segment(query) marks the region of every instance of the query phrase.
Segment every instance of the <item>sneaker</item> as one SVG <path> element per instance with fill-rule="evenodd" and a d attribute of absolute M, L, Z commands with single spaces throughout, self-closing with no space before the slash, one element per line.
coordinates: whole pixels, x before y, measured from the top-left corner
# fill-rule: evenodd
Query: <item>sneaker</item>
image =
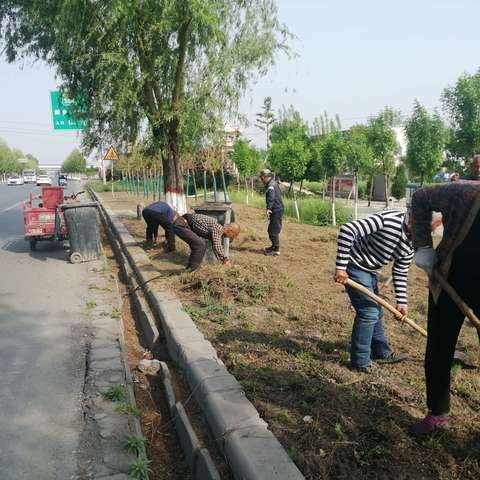
<path fill-rule="evenodd" d="M 402 362 L 408 358 L 408 355 L 405 353 L 400 353 L 392 352 L 389 356 L 385 358 L 375 359 L 376 362 L 382 364 L 390 364 Z"/>
<path fill-rule="evenodd" d="M 273 250 L 266 250 L 265 253 L 266 256 L 278 256 L 280 255 L 280 251 L 279 250 L 275 250 L 271 249 Z"/>
<path fill-rule="evenodd" d="M 428 413 L 426 417 L 422 420 L 410 426 L 409 431 L 411 435 L 418 437 L 422 437 L 427 436 L 439 429 L 444 429 L 448 427 L 448 415 L 435 415 Z"/>

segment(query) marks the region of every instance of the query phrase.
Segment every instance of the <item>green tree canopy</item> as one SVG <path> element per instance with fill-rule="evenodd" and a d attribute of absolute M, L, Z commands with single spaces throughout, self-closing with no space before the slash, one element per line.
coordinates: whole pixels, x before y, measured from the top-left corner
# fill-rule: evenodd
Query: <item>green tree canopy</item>
<path fill-rule="evenodd" d="M 410 173 L 419 178 L 422 186 L 425 180 L 431 180 L 434 174 L 437 173 L 443 161 L 444 153 L 446 142 L 446 130 L 442 120 L 437 113 L 430 115 L 424 107 L 417 101 L 415 101 L 412 116 L 406 121 L 405 130 L 408 142 L 406 162 Z"/>
<path fill-rule="evenodd" d="M 62 164 L 62 172 L 69 173 L 84 173 L 86 169 L 86 160 L 78 149 L 74 149 L 68 156 Z"/>
<path fill-rule="evenodd" d="M 260 169 L 261 161 L 260 152 L 246 140 L 239 138 L 235 143 L 232 158 L 242 177 L 247 178 L 257 175 Z"/>
<path fill-rule="evenodd" d="M 8 61 L 13 61 L 22 56 L 33 55 L 55 67 L 64 90 L 83 104 L 84 112 L 79 115 L 88 121 L 84 136 L 84 145 L 91 150 L 104 141 L 115 144 L 135 143 L 147 124 L 151 148 L 154 155 L 161 156 L 167 193 L 173 198 L 183 192 L 183 176 L 180 162 L 183 152 L 196 149 L 223 128 L 225 116 L 234 112 L 250 80 L 265 73 L 279 50 L 286 49 L 285 43 L 289 34 L 277 19 L 275 0 L 112 0 L 108 2 L 89 0 L 67 0 L 47 1 L 1 0 L 0 5 L 0 31 Z"/>
<path fill-rule="evenodd" d="M 406 193 L 406 189 L 408 182 L 408 178 L 406 172 L 405 164 L 402 161 L 396 168 L 396 172 L 392 182 L 392 187 L 391 192 L 394 197 L 399 200 L 405 197 Z"/>
<path fill-rule="evenodd" d="M 444 109 L 448 115 L 452 131 L 451 141 L 449 143 L 449 150 L 455 156 L 466 159 L 480 152 L 480 69 L 475 74 L 471 75 L 466 73 L 459 78 L 454 86 L 446 88 L 443 92 L 442 97 L 442 101 Z"/>
<path fill-rule="evenodd" d="M 371 174 L 372 170 L 376 169 L 374 158 L 373 151 L 368 141 L 369 135 L 369 131 L 368 126 L 359 124 L 351 127 L 346 134 L 346 165 L 349 170 L 353 172 L 358 172 L 362 174 Z"/>
<path fill-rule="evenodd" d="M 269 161 L 271 166 L 278 174 L 282 179 L 290 182 L 303 180 L 307 166 L 311 156 L 311 152 L 308 144 L 307 129 L 307 125 L 302 119 L 299 113 L 291 107 L 281 111 L 277 122 L 273 124 L 271 132 L 271 139 L 272 145 L 270 150 Z"/>
<path fill-rule="evenodd" d="M 266 142 L 267 150 L 270 146 L 270 132 L 272 124 L 275 122 L 275 116 L 272 110 L 272 101 L 271 97 L 266 97 L 262 107 L 262 111 L 256 114 L 256 121 L 255 126 L 262 130 L 266 133 Z"/>
<path fill-rule="evenodd" d="M 320 144 L 320 158 L 326 173 L 328 177 L 332 177 L 338 175 L 345 166 L 347 157 L 347 144 L 345 139 L 339 131 L 333 131 L 324 136 Z"/>

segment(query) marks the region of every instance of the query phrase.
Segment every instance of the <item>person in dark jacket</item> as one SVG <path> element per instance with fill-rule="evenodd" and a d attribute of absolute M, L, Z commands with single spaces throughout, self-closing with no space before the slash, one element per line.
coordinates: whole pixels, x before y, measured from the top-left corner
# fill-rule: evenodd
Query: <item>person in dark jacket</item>
<path fill-rule="evenodd" d="M 175 211 L 165 202 L 157 201 L 143 208 L 142 215 L 147 225 L 146 230 L 146 241 L 147 245 L 152 245 L 157 243 L 159 225 L 165 230 L 165 235 L 166 243 L 165 248 L 167 252 L 175 251 L 175 234 L 190 246 L 191 252 L 187 268 L 193 271 L 199 268 L 203 258 L 206 248 L 205 241 L 191 230 L 186 220 Z"/>
<path fill-rule="evenodd" d="M 446 292 L 433 274 L 434 270 L 441 274 L 478 317 L 480 313 L 480 297 L 477 292 L 480 279 L 480 263 L 478 259 L 478 247 L 480 239 L 480 181 L 461 181 L 448 184 L 438 185 L 423 188 L 415 192 L 412 198 L 411 207 L 412 238 L 417 266 L 425 271 L 429 277 L 428 334 L 425 358 L 426 396 L 428 412 L 425 418 L 410 427 L 410 433 L 418 437 L 424 437 L 449 424 L 451 373 L 451 369 L 457 341 L 465 316 Z M 442 241 L 434 250 L 430 227 L 433 212 L 442 212 L 444 231 Z"/>
<path fill-rule="evenodd" d="M 266 187 L 266 210 L 269 221 L 268 232 L 271 243 L 271 246 L 265 249 L 265 254 L 269 256 L 276 256 L 280 254 L 280 242 L 279 238 L 282 227 L 282 221 L 284 209 L 280 187 L 274 179 L 271 170 L 265 169 L 260 172 L 260 178 L 262 182 Z"/>

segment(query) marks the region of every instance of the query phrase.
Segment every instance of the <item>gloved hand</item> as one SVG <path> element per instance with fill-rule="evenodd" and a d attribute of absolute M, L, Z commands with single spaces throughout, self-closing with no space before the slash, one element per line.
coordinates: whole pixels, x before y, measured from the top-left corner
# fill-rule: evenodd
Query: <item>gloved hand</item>
<path fill-rule="evenodd" d="M 415 254 L 415 262 L 417 266 L 423 270 L 430 276 L 432 275 L 435 265 L 437 261 L 437 252 L 431 247 L 420 247 Z"/>

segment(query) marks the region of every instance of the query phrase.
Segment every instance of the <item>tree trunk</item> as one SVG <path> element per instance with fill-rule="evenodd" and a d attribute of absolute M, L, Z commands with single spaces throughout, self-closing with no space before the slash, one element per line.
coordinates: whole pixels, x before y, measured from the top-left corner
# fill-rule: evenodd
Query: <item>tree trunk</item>
<path fill-rule="evenodd" d="M 332 192 L 331 197 L 332 217 L 332 225 L 335 226 L 336 226 L 336 219 L 335 200 L 335 176 L 333 176 L 332 179 Z"/>
<path fill-rule="evenodd" d="M 288 194 L 288 195 L 290 194 L 292 190 L 293 184 L 294 183 L 293 180 L 292 180 L 289 187 Z"/>
<path fill-rule="evenodd" d="M 354 220 L 358 220 L 358 175 L 356 171 L 354 174 L 354 190 L 355 188 L 354 195 Z"/>
<path fill-rule="evenodd" d="M 389 181 L 388 174 L 386 173 L 384 173 L 384 177 L 385 193 L 386 198 L 385 201 L 385 205 L 388 210 L 389 206 Z"/>
<path fill-rule="evenodd" d="M 370 208 L 373 195 L 374 177 L 374 175 L 371 175 L 370 180 L 370 187 L 368 201 L 368 205 Z"/>
<path fill-rule="evenodd" d="M 299 191 L 299 195 L 301 195 L 303 186 L 304 179 L 302 179 L 300 184 Z"/>
<path fill-rule="evenodd" d="M 324 177 L 323 188 L 322 195 L 322 199 L 324 202 L 326 197 L 327 179 L 327 175 L 325 172 Z"/>

